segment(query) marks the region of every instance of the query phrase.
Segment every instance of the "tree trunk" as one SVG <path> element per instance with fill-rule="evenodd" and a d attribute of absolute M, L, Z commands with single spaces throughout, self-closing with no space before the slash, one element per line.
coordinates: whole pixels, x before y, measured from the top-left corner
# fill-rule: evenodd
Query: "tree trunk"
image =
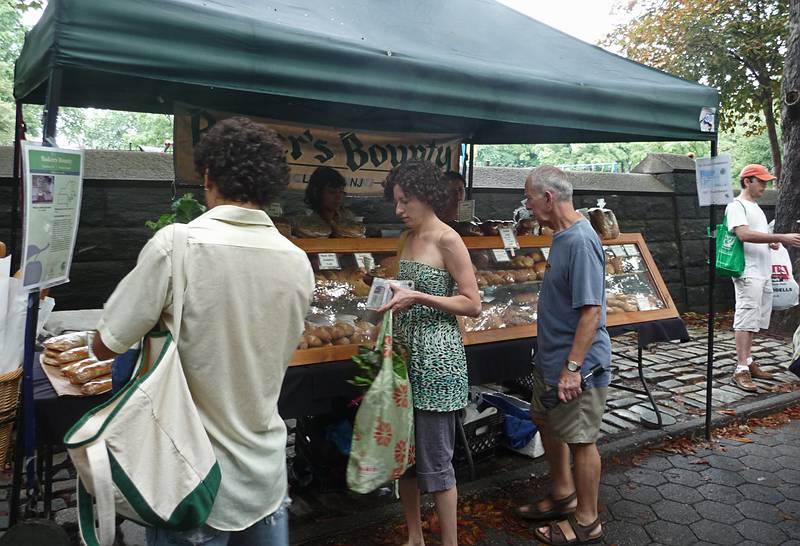
<path fill-rule="evenodd" d="M 782 167 L 781 149 L 778 141 L 778 137 L 776 129 L 776 123 L 774 115 L 774 97 L 771 91 L 766 89 L 763 106 L 766 127 L 768 135 L 773 163 L 774 170 L 774 174 L 779 181 L 781 179 Z"/>
<path fill-rule="evenodd" d="M 789 31 L 781 94 L 781 110 L 784 159 L 780 190 L 776 208 L 775 231 L 782 233 L 799 231 L 796 221 L 800 219 L 800 0 L 789 0 Z M 784 333 L 792 333 L 800 321 L 800 305 L 790 310 L 774 313 L 771 330 Z M 795 279 L 800 275 L 800 262 L 798 249 L 789 249 L 793 260 Z"/>

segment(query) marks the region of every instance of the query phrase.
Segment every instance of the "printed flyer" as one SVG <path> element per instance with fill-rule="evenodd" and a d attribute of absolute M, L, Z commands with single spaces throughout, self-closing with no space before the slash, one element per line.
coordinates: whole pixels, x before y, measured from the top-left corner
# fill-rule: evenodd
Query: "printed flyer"
<path fill-rule="evenodd" d="M 83 151 L 68 150 L 32 145 L 23 141 L 24 210 L 23 253 L 22 259 L 23 277 L 23 287 L 30 291 L 54 286 L 68 282 L 80 215 L 84 158 Z"/>

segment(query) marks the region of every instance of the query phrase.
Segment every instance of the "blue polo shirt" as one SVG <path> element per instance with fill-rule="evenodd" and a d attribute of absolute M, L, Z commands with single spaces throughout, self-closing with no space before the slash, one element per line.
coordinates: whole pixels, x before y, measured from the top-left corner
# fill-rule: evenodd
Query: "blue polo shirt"
<path fill-rule="evenodd" d="M 537 328 L 538 349 L 535 356 L 535 363 L 546 384 L 556 387 L 572 346 L 582 307 L 588 305 L 598 305 L 602 307 L 601 319 L 591 347 L 584 360 L 581 373 L 585 376 L 595 364 L 601 364 L 608 370 L 598 378 L 589 378 L 586 388 L 607 386 L 610 382 L 611 344 L 605 325 L 606 309 L 605 286 L 605 257 L 599 238 L 587 220 L 581 219 L 568 228 L 555 234 L 549 255 L 547 267 L 539 294 Z"/>

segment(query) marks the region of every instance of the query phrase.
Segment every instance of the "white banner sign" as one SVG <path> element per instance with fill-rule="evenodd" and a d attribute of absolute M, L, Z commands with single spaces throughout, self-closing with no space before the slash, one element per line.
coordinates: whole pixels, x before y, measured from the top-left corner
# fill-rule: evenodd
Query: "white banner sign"
<path fill-rule="evenodd" d="M 729 155 L 721 155 L 713 158 L 701 158 L 696 160 L 696 180 L 699 202 L 699 206 L 720 205 L 726 205 L 733 200 L 733 189 L 731 181 L 731 159 Z"/>

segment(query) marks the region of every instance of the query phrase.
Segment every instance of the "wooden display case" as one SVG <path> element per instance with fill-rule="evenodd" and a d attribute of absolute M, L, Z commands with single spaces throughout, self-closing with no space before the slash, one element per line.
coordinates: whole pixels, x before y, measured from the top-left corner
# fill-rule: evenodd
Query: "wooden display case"
<path fill-rule="evenodd" d="M 536 302 L 542 275 L 534 265 L 545 260 L 552 242 L 552 237 L 519 236 L 520 248 L 508 256 L 509 262 L 498 262 L 494 257 L 502 258 L 502 241 L 498 236 L 463 237 L 477 271 L 484 309 L 477 319 L 459 319 L 465 345 L 483 344 L 536 336 Z M 356 255 L 368 254 L 379 268 L 377 275 L 389 277 L 398 246 L 398 239 L 295 239 L 294 243 L 308 253 L 318 281 L 309 321 L 313 328 L 324 327 L 330 330 L 342 322 L 364 327 L 368 322 L 377 323 L 379 317 L 367 310 L 363 272 L 359 270 Z M 678 313 L 641 234 L 621 234 L 618 239 L 603 241 L 607 259 L 606 285 L 608 302 L 607 327 L 678 317 Z M 289 366 L 316 364 L 350 359 L 356 352 L 359 342 L 366 342 L 365 338 L 338 338 L 342 345 L 327 345 L 296 350 Z M 336 254 L 339 269 L 321 269 L 327 260 L 320 261 L 320 254 Z"/>

